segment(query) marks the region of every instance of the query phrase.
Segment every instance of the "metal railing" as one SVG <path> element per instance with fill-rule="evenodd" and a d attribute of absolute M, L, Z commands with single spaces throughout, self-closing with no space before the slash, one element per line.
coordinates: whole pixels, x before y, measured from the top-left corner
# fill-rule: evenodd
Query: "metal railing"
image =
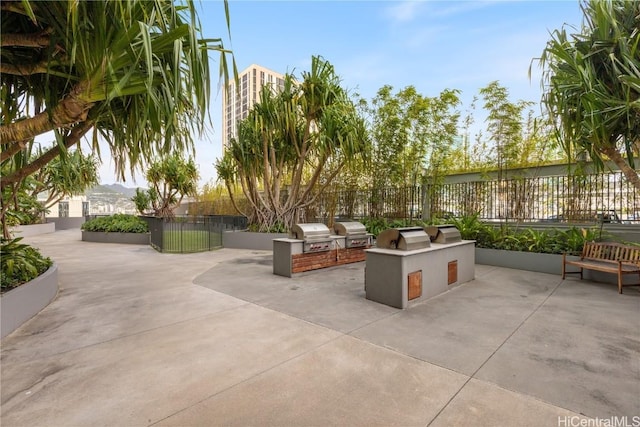
<path fill-rule="evenodd" d="M 435 217 L 446 218 L 451 216 L 478 215 L 480 219 L 490 221 L 571 222 L 640 222 L 640 193 L 629 184 L 621 172 L 612 172 L 586 175 L 564 176 L 546 176 L 506 179 L 483 180 L 420 186 L 345 190 L 323 193 L 306 212 L 306 217 L 321 219 L 338 217 L 359 218 L 414 219 Z"/>
<path fill-rule="evenodd" d="M 208 216 L 187 216 L 168 219 L 146 216 L 141 217 L 149 225 L 151 246 L 160 252 L 167 253 L 188 253 L 208 251 L 222 247 L 222 233 L 230 230 L 247 229 L 247 217 L 218 215 L 210 215 Z"/>

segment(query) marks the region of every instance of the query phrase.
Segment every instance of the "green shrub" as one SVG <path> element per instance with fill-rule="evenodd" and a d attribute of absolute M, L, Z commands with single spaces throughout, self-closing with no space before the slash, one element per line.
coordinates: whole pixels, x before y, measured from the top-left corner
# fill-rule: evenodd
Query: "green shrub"
<path fill-rule="evenodd" d="M 94 232 L 110 232 L 133 233 L 146 233 L 149 231 L 147 223 L 136 216 L 127 214 L 114 214 L 116 215 L 95 218 L 86 222 L 82 226 L 82 230 Z"/>
<path fill-rule="evenodd" d="M 19 243 L 23 238 L 17 238 L 12 240 L 0 239 L 0 255 L 1 275 L 0 279 L 1 293 L 9 290 L 34 279 L 45 272 L 53 263 L 50 258 L 42 256 L 38 250 L 28 245 Z"/>
<path fill-rule="evenodd" d="M 564 253 L 579 254 L 585 242 L 603 240 L 613 240 L 612 236 L 602 235 L 602 230 L 595 227 L 586 229 L 574 227 L 564 230 L 553 229 L 549 230 L 541 230 L 527 229 L 521 230 L 505 225 L 501 225 L 481 222 L 477 215 L 472 215 L 456 218 L 449 218 L 445 220 L 434 219 L 430 222 L 434 224 L 446 223 L 453 224 L 460 232 L 463 240 L 475 240 L 477 248 L 482 248 L 541 253 L 560 254 Z M 385 229 L 412 226 L 424 226 L 429 224 L 416 220 L 410 223 L 406 221 L 390 221 L 383 219 L 374 219 L 369 218 L 360 220 L 366 227 L 368 232 L 376 236 Z"/>
<path fill-rule="evenodd" d="M 611 236 L 601 236 L 601 230 L 594 227 L 589 229 L 573 227 L 566 230 L 553 229 L 549 230 L 537 230 L 531 229 L 519 230 L 503 225 L 494 225 L 480 222 L 477 215 L 454 219 L 452 222 L 460 231 L 463 239 L 476 241 L 476 247 L 483 248 L 542 253 L 559 254 L 565 253 L 578 254 L 582 251 L 585 242 L 601 240 L 612 240 Z"/>

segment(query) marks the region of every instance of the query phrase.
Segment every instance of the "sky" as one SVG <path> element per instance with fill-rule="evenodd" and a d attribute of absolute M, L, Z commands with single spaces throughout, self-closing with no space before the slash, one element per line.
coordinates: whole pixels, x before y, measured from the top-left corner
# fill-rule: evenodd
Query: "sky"
<path fill-rule="evenodd" d="M 318 54 L 331 63 L 345 88 L 370 101 L 382 86 L 391 85 L 395 92 L 411 84 L 424 96 L 436 96 L 445 89 L 458 89 L 463 103 L 460 109 L 463 113 L 480 89 L 495 80 L 508 89 L 512 101 L 525 100 L 538 104 L 541 96 L 540 73 L 538 65 L 533 62 L 531 80 L 528 72 L 533 59 L 540 56 L 552 31 L 561 29 L 565 24 L 579 29 L 582 21 L 582 14 L 578 0 L 550 1 L 382 1 L 255 1 L 229 0 L 230 36 L 226 26 L 223 2 L 216 0 L 203 0 L 197 3 L 204 36 L 208 38 L 222 38 L 225 46 L 232 50 L 239 72 L 254 63 L 281 73 L 292 73 L 297 76 L 310 69 L 311 57 Z M 217 76 L 219 57 L 214 53 L 210 58 L 212 75 L 214 79 L 210 111 L 213 127 L 204 138 L 196 138 L 196 157 L 201 177 L 199 186 L 216 180 L 214 163 L 222 154 L 221 124 L 222 118 L 222 93 Z M 107 151 L 103 153 L 103 164 L 99 172 L 103 183 L 116 183 Z M 147 185 L 141 173 L 123 183 L 130 187 Z"/>

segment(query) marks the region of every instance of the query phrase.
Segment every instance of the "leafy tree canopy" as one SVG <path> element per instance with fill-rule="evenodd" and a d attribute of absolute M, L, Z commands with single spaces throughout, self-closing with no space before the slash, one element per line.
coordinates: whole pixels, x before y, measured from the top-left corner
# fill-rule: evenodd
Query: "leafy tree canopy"
<path fill-rule="evenodd" d="M 565 27 L 552 33 L 539 61 L 544 70 L 542 83 L 544 91 L 543 101 L 557 126 L 563 147 L 568 153 L 587 152 L 600 168 L 604 168 L 604 160 L 610 159 L 617 165 L 634 187 L 640 191 L 640 182 L 634 158 L 640 151 L 640 2 L 620 0 L 588 0 L 581 3 L 584 17 L 581 29 L 577 30 Z"/>
<path fill-rule="evenodd" d="M 265 230 L 283 226 L 287 227 L 303 219 L 299 216 L 303 209 L 314 201 L 327 187 L 346 165 L 367 152 L 367 138 L 364 124 L 346 90 L 342 88 L 333 66 L 321 57 L 313 56 L 310 71 L 303 72 L 299 81 L 290 74 L 285 76 L 283 87 L 272 91 L 268 86 L 261 91 L 259 102 L 254 105 L 247 118 L 239 124 L 238 136 L 232 140 L 223 157 L 216 164 L 218 177 L 225 182 L 231 196 L 234 201 L 233 185 L 239 184 L 250 206 L 248 211 L 241 211 L 239 205 L 235 205 L 258 229 Z"/>
<path fill-rule="evenodd" d="M 208 51 L 220 52 L 220 74 L 227 78 L 226 50 L 219 39 L 202 39 L 200 25 L 193 1 L 187 0 L 130 1 L 126 0 L 94 1 L 26 1 L 2 1 L 2 45 L 0 61 L 1 102 L 0 125 L 1 162 L 14 161 L 36 136 L 54 131 L 57 144 L 36 159 L 22 164 L 2 179 L 1 187 L 14 184 L 42 167 L 86 136 L 93 135 L 93 149 L 98 150 L 99 136 L 109 144 L 117 173 L 123 180 L 127 163 L 132 169 L 157 155 L 192 149 L 192 137 L 203 131 L 208 119 L 207 109 L 210 96 L 210 81 Z"/>

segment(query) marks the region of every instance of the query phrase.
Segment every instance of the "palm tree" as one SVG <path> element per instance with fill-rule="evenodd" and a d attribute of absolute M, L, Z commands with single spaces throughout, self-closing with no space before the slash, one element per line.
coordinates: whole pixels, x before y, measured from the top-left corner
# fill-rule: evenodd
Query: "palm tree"
<path fill-rule="evenodd" d="M 118 176 L 123 179 L 127 164 L 132 169 L 156 155 L 193 149 L 193 135 L 202 133 L 207 123 L 210 86 L 208 51 L 220 53 L 220 75 L 228 80 L 227 53 L 220 39 L 202 39 L 200 32 L 200 24 L 193 2 L 189 0 L 176 2 L 169 0 L 143 1 L 114 0 L 106 1 L 2 1 L 2 41 L 0 71 L 2 109 L 0 127 L 1 161 L 3 165 L 19 159 L 23 150 L 37 136 L 51 131 L 55 133 L 57 145 L 37 158 L 29 162 L 19 161 L 10 173 L 2 177 L 1 188 L 13 185 L 39 169 L 89 134 L 95 151 L 100 136 L 109 144 Z M 228 6 L 224 2 L 228 26 Z"/>
<path fill-rule="evenodd" d="M 610 159 L 617 165 L 634 187 L 640 191 L 640 181 L 634 159 L 640 152 L 640 2 L 620 0 L 590 0 L 580 3 L 584 13 L 584 22 L 580 33 L 568 35 L 566 28 L 554 31 L 540 59 L 540 63 L 545 70 L 543 74 L 543 101 L 557 125 L 564 149 L 569 153 L 576 149 L 586 151 L 600 168 L 604 168 L 604 160 Z"/>
<path fill-rule="evenodd" d="M 363 120 L 358 116 L 355 107 L 342 87 L 332 65 L 318 56 L 313 56 L 310 72 L 303 72 L 299 82 L 290 74 L 285 76 L 283 87 L 277 92 L 267 89 L 262 90 L 259 102 L 253 106 L 247 118 L 239 124 L 237 137 L 232 139 L 228 148 L 216 165 L 218 177 L 225 182 L 234 206 L 262 231 L 293 225 L 299 218 L 300 211 L 311 204 L 332 182 L 345 165 L 363 153 L 367 142 Z M 233 188 L 236 183 L 240 185 L 249 205 L 249 211 L 241 211 L 235 200 Z"/>

